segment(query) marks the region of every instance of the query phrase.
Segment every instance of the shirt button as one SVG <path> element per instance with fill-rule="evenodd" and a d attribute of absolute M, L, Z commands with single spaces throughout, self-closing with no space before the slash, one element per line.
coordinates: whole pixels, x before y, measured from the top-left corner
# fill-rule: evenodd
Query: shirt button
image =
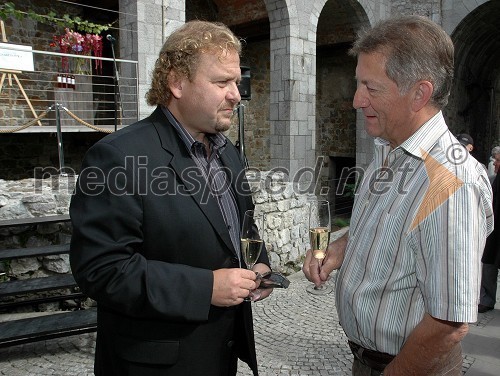
<path fill-rule="evenodd" d="M 231 257 L 231 262 L 234 264 L 239 264 L 239 262 L 238 258 L 234 257 L 232 259 Z"/>
<path fill-rule="evenodd" d="M 229 225 L 227 226 L 228 230 L 231 230 L 231 225 Z"/>

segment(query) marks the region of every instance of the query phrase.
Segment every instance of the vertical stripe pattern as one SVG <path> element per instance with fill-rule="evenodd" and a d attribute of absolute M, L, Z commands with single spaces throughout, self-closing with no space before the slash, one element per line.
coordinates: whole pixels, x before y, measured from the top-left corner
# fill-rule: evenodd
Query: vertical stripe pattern
<path fill-rule="evenodd" d="M 458 322 L 473 322 L 477 320 L 477 307 L 479 294 L 481 257 L 486 237 L 492 230 L 492 195 L 485 170 L 458 142 L 448 129 L 440 111 L 394 151 L 384 140 L 376 139 L 374 160 L 366 170 L 355 200 L 344 263 L 337 274 L 336 300 L 340 322 L 349 339 L 367 348 L 396 355 L 411 332 L 421 320 L 425 312 L 436 318 Z"/>

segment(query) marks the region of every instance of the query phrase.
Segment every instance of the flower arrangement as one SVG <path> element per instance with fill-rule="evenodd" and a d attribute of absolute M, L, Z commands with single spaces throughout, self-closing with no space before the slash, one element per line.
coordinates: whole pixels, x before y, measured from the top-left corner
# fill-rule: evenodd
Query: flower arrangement
<path fill-rule="evenodd" d="M 58 48 L 61 53 L 91 56 L 92 54 L 96 57 L 102 57 L 102 52 L 103 48 L 102 37 L 96 34 L 90 34 L 88 33 L 84 35 L 69 29 L 70 28 L 65 28 L 65 34 L 61 35 L 54 35 L 53 40 L 50 44 L 51 47 Z M 74 73 L 81 74 L 86 74 L 90 73 L 88 67 L 92 65 L 86 65 L 86 59 L 80 58 L 75 60 Z M 62 68 L 63 72 L 69 72 L 70 70 L 68 57 L 62 57 Z M 96 59 L 95 62 L 95 67 L 99 74 L 102 70 L 102 60 Z"/>

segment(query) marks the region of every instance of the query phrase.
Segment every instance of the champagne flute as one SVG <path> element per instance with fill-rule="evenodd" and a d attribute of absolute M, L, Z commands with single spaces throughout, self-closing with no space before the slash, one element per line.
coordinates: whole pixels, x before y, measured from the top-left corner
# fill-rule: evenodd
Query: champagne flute
<path fill-rule="evenodd" d="M 311 202 L 309 212 L 309 226 L 310 244 L 314 257 L 318 264 L 318 269 L 320 269 L 326 254 L 326 250 L 329 244 L 331 228 L 331 222 L 330 205 L 327 200 L 320 200 Z M 331 292 L 332 288 L 325 283 L 320 286 L 310 285 L 306 289 L 309 293 L 317 295 L 323 295 Z"/>
<path fill-rule="evenodd" d="M 260 235 L 264 228 L 264 215 L 260 213 L 257 213 L 253 210 L 249 210 L 244 213 L 241 234 L 241 255 L 247 269 L 251 270 L 257 261 L 261 253 L 263 245 L 263 237 Z M 245 300 L 249 301 L 251 300 L 248 296 Z"/>

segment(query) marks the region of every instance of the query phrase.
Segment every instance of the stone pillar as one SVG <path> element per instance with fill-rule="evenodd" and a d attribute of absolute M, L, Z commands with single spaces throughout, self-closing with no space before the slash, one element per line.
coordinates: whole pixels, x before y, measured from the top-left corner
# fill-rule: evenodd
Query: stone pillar
<path fill-rule="evenodd" d="M 271 52 L 270 93 L 271 155 L 271 168 L 281 168 L 286 170 L 291 181 L 299 181 L 297 173 L 301 168 L 314 168 L 316 143 L 315 136 L 316 68 L 316 32 L 319 14 L 326 0 L 292 0 L 287 2 L 283 0 L 266 0 L 266 6 L 269 14 L 270 26 L 270 48 Z"/>
<path fill-rule="evenodd" d="M 173 30 L 185 22 L 185 0 L 119 0 L 120 18 L 120 34 L 119 43 L 120 47 L 119 58 L 138 61 L 138 92 L 139 120 L 152 113 L 155 108 L 147 105 L 145 97 L 146 93 L 149 89 L 151 80 L 151 73 L 165 39 Z"/>

